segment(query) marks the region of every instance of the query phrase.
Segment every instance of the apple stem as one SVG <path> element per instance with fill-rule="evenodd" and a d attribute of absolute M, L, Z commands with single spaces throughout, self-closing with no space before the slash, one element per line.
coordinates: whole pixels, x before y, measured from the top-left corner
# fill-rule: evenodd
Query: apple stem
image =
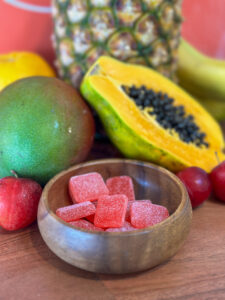
<path fill-rule="evenodd" d="M 14 177 L 15 175 L 15 178 L 18 178 L 18 174 L 13 170 L 9 171 L 13 174 Z"/>
<path fill-rule="evenodd" d="M 221 162 L 218 155 L 218 154 L 217 150 L 215 153 L 218 164 L 222 163 Z"/>

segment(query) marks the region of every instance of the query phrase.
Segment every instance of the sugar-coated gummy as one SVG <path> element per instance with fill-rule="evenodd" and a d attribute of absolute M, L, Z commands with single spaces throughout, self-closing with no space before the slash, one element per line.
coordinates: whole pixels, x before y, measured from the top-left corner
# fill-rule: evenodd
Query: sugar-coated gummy
<path fill-rule="evenodd" d="M 91 223 L 86 220 L 76 220 L 78 221 L 67 222 L 73 226 L 78 227 L 84 229 L 86 229 L 96 231 L 105 231 L 101 228 L 99 228 L 95 226 Z"/>
<path fill-rule="evenodd" d="M 104 228 L 108 228 L 112 227 L 113 228 L 122 227 L 125 219 L 126 210 L 127 208 L 128 198 L 124 195 L 105 195 L 107 196 L 103 196 L 99 197 L 94 220 L 94 225 L 98 227 Z"/>
<path fill-rule="evenodd" d="M 108 195 L 109 193 L 108 189 L 102 177 L 99 173 L 95 172 L 91 172 L 93 173 L 89 173 L 81 175 L 71 177 L 69 181 L 69 192 L 73 202 L 76 203 L 87 201 L 92 201 L 96 200 L 102 195 Z"/>
<path fill-rule="evenodd" d="M 118 228 L 109 228 L 104 231 L 109 232 L 125 232 L 130 231 L 137 230 L 137 228 L 133 227 L 129 222 L 125 221 L 122 227 Z"/>
<path fill-rule="evenodd" d="M 126 212 L 125 216 L 125 220 L 129 222 L 130 222 L 130 212 L 131 204 L 136 201 L 128 201 Z"/>
<path fill-rule="evenodd" d="M 108 179 L 107 178 L 106 184 L 108 188 L 109 192 L 110 195 L 121 194 L 123 194 L 127 196 L 129 201 L 135 200 L 135 196 L 132 178 L 128 176 L 115 176 L 117 177 L 112 177 Z"/>
<path fill-rule="evenodd" d="M 133 226 L 140 229 L 155 225 L 155 224 L 159 223 L 168 217 L 169 217 L 169 213 L 166 207 L 158 205 L 153 204 L 149 202 L 143 201 L 135 201 L 135 202 L 131 204 L 130 214 L 132 227 Z"/>
<path fill-rule="evenodd" d="M 94 220 L 95 214 L 91 214 L 93 215 L 86 216 L 85 219 L 86 219 L 93 224 L 94 222 Z"/>
<path fill-rule="evenodd" d="M 95 213 L 96 209 L 95 205 L 89 201 L 88 201 L 80 203 L 56 209 L 56 215 L 62 219 L 67 222 L 73 221 L 86 217 Z"/>
<path fill-rule="evenodd" d="M 129 222 L 130 222 L 130 212 L 131 204 L 136 201 L 148 202 L 151 203 L 151 200 L 136 200 L 134 201 L 128 201 L 127 210 L 126 211 L 125 220 Z"/>
<path fill-rule="evenodd" d="M 91 202 L 97 207 L 97 200 Z"/>

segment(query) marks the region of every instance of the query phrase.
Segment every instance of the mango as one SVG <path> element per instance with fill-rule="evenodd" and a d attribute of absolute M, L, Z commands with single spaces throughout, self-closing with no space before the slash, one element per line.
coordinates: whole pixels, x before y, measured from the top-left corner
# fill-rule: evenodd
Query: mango
<path fill-rule="evenodd" d="M 58 79 L 49 77 L 31 77 L 19 80 L 6 87 L 0 94 L 0 178 L 10 175 L 12 169 L 21 177 L 29 177 L 44 185 L 51 178 L 60 171 L 68 167 L 85 159 L 91 148 L 95 132 L 94 120 L 88 107 L 76 90 L 69 85 Z"/>

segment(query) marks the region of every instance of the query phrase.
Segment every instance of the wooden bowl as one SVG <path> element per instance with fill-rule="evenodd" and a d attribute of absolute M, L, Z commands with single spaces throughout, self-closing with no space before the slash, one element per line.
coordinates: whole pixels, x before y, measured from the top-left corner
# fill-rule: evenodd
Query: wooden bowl
<path fill-rule="evenodd" d="M 48 183 L 44 189 L 40 202 L 38 212 L 38 223 L 41 234 L 48 247 L 59 257 L 70 264 L 85 270 L 101 273 L 118 274 L 128 273 L 140 271 L 151 268 L 167 260 L 175 254 L 181 246 L 186 238 L 190 228 L 192 215 L 192 210 L 189 198 L 185 188 L 179 179 L 174 175 L 165 169 L 152 164 L 138 161 L 121 159 L 105 159 L 80 164 L 58 174 Z M 148 228 L 129 232 L 116 233 L 91 231 L 75 228 L 58 218 L 55 213 L 57 208 L 71 204 L 68 192 L 68 181 L 71 176 L 83 174 L 89 172 L 99 172 L 105 180 L 111 176 L 128 175 L 132 177 L 134 184 L 136 199 L 151 199 L 153 203 L 163 205 L 167 207 L 170 213 L 170 217 L 160 223 Z"/>

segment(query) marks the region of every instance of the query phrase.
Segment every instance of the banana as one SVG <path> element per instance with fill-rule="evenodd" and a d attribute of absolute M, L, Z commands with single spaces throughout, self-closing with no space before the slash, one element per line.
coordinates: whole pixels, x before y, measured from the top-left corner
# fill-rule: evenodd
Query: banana
<path fill-rule="evenodd" d="M 180 85 L 196 98 L 210 111 L 212 115 L 219 120 L 225 119 L 225 61 L 211 58 L 203 54 L 190 45 L 188 42 L 181 38 L 181 42 L 178 51 L 178 66 L 177 75 Z"/>
<path fill-rule="evenodd" d="M 216 100 L 208 99 L 205 98 L 205 99 L 196 98 L 196 100 L 198 100 L 205 108 L 216 120 L 221 121 L 225 120 L 225 101 Z"/>

